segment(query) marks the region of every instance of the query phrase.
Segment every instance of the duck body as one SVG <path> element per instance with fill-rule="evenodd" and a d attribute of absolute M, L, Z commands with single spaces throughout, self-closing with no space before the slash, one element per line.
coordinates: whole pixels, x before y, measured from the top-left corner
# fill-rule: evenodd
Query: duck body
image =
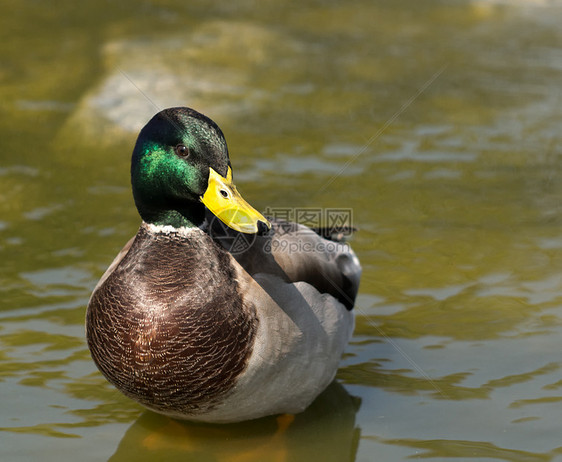
<path fill-rule="evenodd" d="M 253 238 L 244 249 L 235 251 L 218 238 L 207 220 L 193 226 L 143 222 L 136 236 L 129 241 L 99 281 L 89 301 L 86 319 L 86 334 L 93 360 L 105 377 L 123 393 L 153 411 L 177 418 L 220 423 L 242 421 L 280 413 L 296 413 L 305 409 L 333 380 L 342 354 L 352 334 L 354 323 L 353 301 L 357 292 L 361 270 L 358 260 L 348 245 L 324 239 L 306 227 L 274 221 L 268 223 L 268 231 L 242 234 Z M 296 243 L 308 243 L 309 252 L 294 252 Z M 243 233 L 227 229 L 235 238 Z M 204 210 L 189 217 L 206 215 Z"/>

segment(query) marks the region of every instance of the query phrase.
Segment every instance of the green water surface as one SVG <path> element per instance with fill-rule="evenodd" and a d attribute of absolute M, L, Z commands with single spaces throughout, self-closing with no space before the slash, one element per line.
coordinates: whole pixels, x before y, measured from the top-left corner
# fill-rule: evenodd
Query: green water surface
<path fill-rule="evenodd" d="M 558 1 L 405 1 L 197 1 L 47 2 L 3 0 L 0 29 L 0 461 L 133 461 L 394 461 L 407 460 L 562 461 L 562 97 L 562 4 Z M 212 117 L 226 133 L 238 188 L 256 208 L 344 208 L 353 210 L 353 225 L 359 229 L 351 242 L 365 268 L 357 308 L 357 327 L 335 383 L 286 429 L 274 417 L 225 427 L 176 422 L 144 410 L 110 386 L 93 366 L 85 341 L 83 323 L 88 296 L 102 273 L 140 224 L 129 189 L 129 158 L 137 131 L 159 108 L 188 105 Z"/>

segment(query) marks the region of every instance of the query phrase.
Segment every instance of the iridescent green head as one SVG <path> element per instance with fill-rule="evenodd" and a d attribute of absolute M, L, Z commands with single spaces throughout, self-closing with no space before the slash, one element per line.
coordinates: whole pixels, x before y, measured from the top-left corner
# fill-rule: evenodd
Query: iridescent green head
<path fill-rule="evenodd" d="M 168 225 L 176 228 L 199 226 L 205 221 L 205 206 L 220 219 L 234 229 L 245 233 L 257 232 L 260 221 L 268 225 L 267 220 L 242 200 L 233 184 L 227 145 L 221 130 L 212 120 L 190 108 L 177 107 L 163 110 L 154 116 L 140 132 L 132 156 L 131 179 L 135 203 L 142 218 L 145 222 L 157 225 Z"/>

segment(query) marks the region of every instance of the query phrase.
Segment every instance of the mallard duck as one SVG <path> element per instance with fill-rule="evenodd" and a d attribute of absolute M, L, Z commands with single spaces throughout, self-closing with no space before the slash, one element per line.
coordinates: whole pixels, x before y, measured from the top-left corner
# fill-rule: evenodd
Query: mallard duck
<path fill-rule="evenodd" d="M 361 269 L 358 259 L 347 244 L 327 240 L 305 226 L 266 218 L 244 201 L 234 185 L 226 141 L 220 128 L 210 119 L 192 109 L 179 107 L 159 111 L 140 132 L 132 155 L 131 178 L 134 201 L 143 221 L 136 235 L 122 249 L 96 286 L 88 304 L 86 320 L 87 341 L 93 360 L 106 379 L 127 396 L 155 412 L 182 419 L 219 423 L 242 421 L 277 414 L 294 414 L 302 411 L 332 382 L 354 326 L 353 304 L 358 288 Z M 243 236 L 245 246 L 232 247 Z"/>

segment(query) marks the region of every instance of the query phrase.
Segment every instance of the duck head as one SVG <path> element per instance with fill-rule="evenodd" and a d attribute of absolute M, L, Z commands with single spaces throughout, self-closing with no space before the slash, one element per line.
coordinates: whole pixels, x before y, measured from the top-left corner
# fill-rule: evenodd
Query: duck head
<path fill-rule="evenodd" d="M 178 107 L 163 110 L 154 116 L 140 132 L 132 155 L 131 178 L 134 200 L 140 215 L 145 222 L 157 225 L 170 226 L 177 228 L 202 226 L 207 209 L 230 228 L 243 233 L 264 233 L 270 228 L 270 223 L 241 197 L 232 181 L 232 172 L 226 141 L 220 128 L 209 118 L 190 108 Z"/>

